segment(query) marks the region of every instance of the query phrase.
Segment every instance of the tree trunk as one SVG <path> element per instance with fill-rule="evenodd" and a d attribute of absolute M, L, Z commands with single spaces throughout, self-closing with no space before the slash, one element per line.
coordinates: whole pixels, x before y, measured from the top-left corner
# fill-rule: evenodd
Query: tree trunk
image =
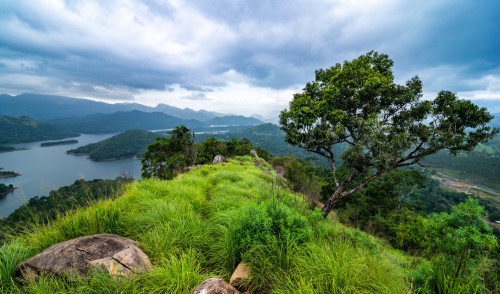
<path fill-rule="evenodd" d="M 343 191 L 343 189 L 338 188 L 334 193 L 327 201 L 323 207 L 322 210 L 323 216 L 326 220 L 326 218 L 331 211 L 332 211 L 336 204 L 340 199 Z"/>

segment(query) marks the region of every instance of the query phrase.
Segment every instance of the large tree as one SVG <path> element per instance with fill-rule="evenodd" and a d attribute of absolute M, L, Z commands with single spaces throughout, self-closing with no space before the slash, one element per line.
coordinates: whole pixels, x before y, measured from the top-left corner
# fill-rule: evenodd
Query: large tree
<path fill-rule="evenodd" d="M 469 101 L 459 99 L 453 92 L 441 91 L 433 101 L 422 100 L 422 83 L 416 75 L 403 85 L 395 84 L 392 70 L 393 62 L 388 55 L 372 51 L 353 60 L 338 64 L 328 69 L 316 70 L 316 81 L 308 83 L 301 93 L 295 94 L 288 109 L 283 110 L 280 115 L 281 128 L 286 132 L 286 141 L 327 158 L 331 166 L 336 189 L 323 208 L 325 218 L 338 201 L 363 189 L 368 183 L 381 177 L 381 175 L 396 168 L 416 164 L 424 157 L 444 149 L 448 150 L 453 154 L 462 151 L 471 151 L 478 143 L 486 142 L 500 131 L 486 125 L 493 118 L 485 108 L 480 108 Z M 347 172 L 338 173 L 336 151 L 343 148 L 340 159 Z"/>

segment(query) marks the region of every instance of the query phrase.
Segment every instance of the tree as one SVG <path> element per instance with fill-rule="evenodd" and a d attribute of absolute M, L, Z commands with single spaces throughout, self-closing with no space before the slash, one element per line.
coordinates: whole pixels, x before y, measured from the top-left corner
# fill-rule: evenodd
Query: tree
<path fill-rule="evenodd" d="M 316 70 L 316 81 L 308 83 L 301 93 L 295 94 L 288 109 L 283 110 L 280 115 L 281 128 L 286 132 L 286 141 L 327 158 L 330 164 L 336 188 L 332 196 L 326 201 L 323 211 L 325 218 L 338 201 L 361 190 L 370 182 L 381 177 L 381 175 L 396 168 L 416 164 L 424 157 L 444 149 L 448 150 L 454 155 L 463 150 L 470 151 L 479 143 L 486 142 L 500 131 L 485 125 L 493 118 L 487 111 L 466 100 L 459 100 L 453 92 L 441 91 L 433 101 L 422 101 L 422 83 L 416 75 L 403 85 L 395 84 L 392 70 L 393 62 L 386 54 L 380 54 L 372 51 L 353 60 L 338 64 L 328 69 Z M 348 172 L 342 178 L 336 171 L 337 160 L 334 147 L 346 146 L 346 150 L 341 153 L 340 159 Z"/>
<path fill-rule="evenodd" d="M 454 273 L 456 279 L 461 271 L 465 271 L 467 261 L 477 259 L 484 253 L 495 249 L 498 245 L 495 237 L 492 233 L 493 229 L 483 220 L 487 214 L 483 207 L 479 205 L 478 200 L 469 197 L 465 202 L 459 204 L 451 214 L 445 213 L 431 215 L 429 226 L 434 242 L 433 249 L 437 252 L 445 254 L 448 261 L 453 261 L 456 266 L 455 273 Z"/>
<path fill-rule="evenodd" d="M 182 125 L 176 127 L 168 133 L 170 138 L 158 137 L 155 142 L 149 145 L 145 156 L 141 162 L 142 164 L 142 178 L 148 178 L 171 179 L 176 175 L 182 172 L 183 168 L 187 166 L 192 165 L 196 162 L 197 146 L 194 142 L 194 136 L 187 127 Z"/>

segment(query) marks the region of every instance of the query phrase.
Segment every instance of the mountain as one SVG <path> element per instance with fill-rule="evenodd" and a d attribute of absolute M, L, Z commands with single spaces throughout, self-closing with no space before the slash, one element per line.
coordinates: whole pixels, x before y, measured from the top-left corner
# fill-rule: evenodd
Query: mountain
<path fill-rule="evenodd" d="M 66 130 L 58 126 L 39 122 L 25 116 L 16 117 L 4 116 L 0 116 L 0 144 L 9 144 L 22 143 L 46 140 L 56 140 L 66 138 L 79 136 L 79 134 L 71 131 Z"/>
<path fill-rule="evenodd" d="M 89 144 L 75 149 L 70 150 L 66 153 L 75 154 L 89 154 L 89 158 L 93 160 L 107 160 L 131 157 L 142 155 L 146 152 L 148 144 L 151 144 L 158 135 L 148 131 L 136 129 L 134 130 L 129 130 L 125 132 L 96 143 Z"/>
<path fill-rule="evenodd" d="M 200 110 L 196 111 L 188 108 L 183 109 L 164 104 L 158 104 L 154 109 L 155 112 L 162 112 L 169 115 L 180 118 L 187 119 L 195 119 L 200 121 L 205 122 L 216 117 L 222 116 L 226 116 L 225 114 L 214 112 L 204 110 Z"/>
<path fill-rule="evenodd" d="M 206 122 L 207 124 L 215 126 L 226 125 L 231 126 L 252 125 L 258 125 L 263 124 L 265 123 L 256 118 L 252 117 L 246 117 L 239 115 L 228 115 L 230 116 L 216 117 Z"/>
<path fill-rule="evenodd" d="M 122 103 L 112 104 L 85 99 L 51 95 L 47 95 L 26 93 L 15 96 L 4 94 L 0 94 L 0 115 L 18 116 L 25 115 L 41 121 L 59 118 L 79 117 L 99 113 L 109 114 L 119 111 L 128 111 L 137 110 L 145 112 L 163 112 L 172 116 L 184 119 L 195 119 L 203 121 L 209 120 L 217 116 L 224 116 L 224 114 L 202 110 L 197 111 L 187 108 L 183 109 L 163 104 L 159 104 L 155 107 L 151 107 L 135 103 Z"/>
<path fill-rule="evenodd" d="M 188 120 L 182 119 L 159 112 L 155 112 L 151 113 L 135 110 L 126 112 L 121 111 L 110 114 L 92 114 L 84 117 L 66 118 L 54 119 L 46 122 L 51 123 L 75 132 L 92 134 L 105 133 L 112 133 L 121 132 L 132 129 L 152 130 L 173 128 L 178 125 L 182 124 L 190 128 L 201 127 L 206 124 L 196 120 Z"/>

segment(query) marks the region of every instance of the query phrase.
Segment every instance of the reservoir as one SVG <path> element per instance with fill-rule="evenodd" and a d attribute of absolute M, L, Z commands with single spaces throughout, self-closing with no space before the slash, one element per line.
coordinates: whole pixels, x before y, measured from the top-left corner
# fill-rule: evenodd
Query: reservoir
<path fill-rule="evenodd" d="M 102 161 L 98 162 L 87 159 L 87 155 L 74 155 L 66 154 L 66 151 L 88 144 L 94 143 L 108 138 L 116 134 L 107 134 L 93 135 L 83 134 L 79 137 L 71 138 L 78 140 L 77 144 L 62 145 L 49 147 L 40 147 L 40 143 L 49 141 L 43 141 L 10 145 L 24 150 L 0 153 L 0 165 L 3 171 L 13 171 L 21 174 L 21 176 L 8 178 L 0 178 L 0 183 L 7 185 L 11 184 L 19 188 L 4 196 L 0 196 L 0 218 L 6 217 L 16 209 L 27 202 L 31 198 L 37 196 L 47 196 L 49 192 L 63 186 L 72 185 L 76 180 L 83 179 L 87 180 L 100 179 L 113 179 L 126 173 L 135 178 L 140 178 L 140 160 L 132 159 L 124 159 L 112 161 Z"/>

